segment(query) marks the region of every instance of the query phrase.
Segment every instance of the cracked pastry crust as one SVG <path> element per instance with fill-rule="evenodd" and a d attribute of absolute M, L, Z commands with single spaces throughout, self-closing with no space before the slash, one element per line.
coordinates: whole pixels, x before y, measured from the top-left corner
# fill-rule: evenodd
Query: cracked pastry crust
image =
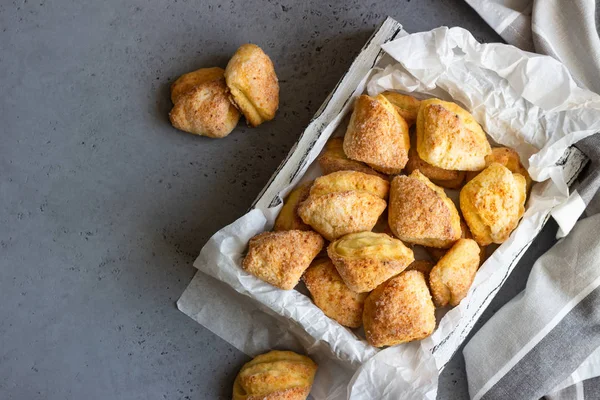
<path fill-rule="evenodd" d="M 279 88 L 278 81 L 272 61 L 256 44 L 245 44 L 240 46 L 227 65 L 225 72 L 225 79 L 233 100 L 246 119 L 249 125 L 255 127 L 262 123 L 273 119 L 278 108 L 279 102 Z"/>
<path fill-rule="evenodd" d="M 304 223 L 298 214 L 298 208 L 301 203 L 308 198 L 313 181 L 309 181 L 301 184 L 289 193 L 274 223 L 274 231 L 298 230 L 302 230 L 306 231 L 311 230 L 311 227 Z"/>
<path fill-rule="evenodd" d="M 357 98 L 345 136 L 343 146 L 344 153 L 351 159 L 364 162 L 376 170 L 388 174 L 399 174 L 404 167 L 408 159 L 408 151 L 410 147 L 410 142 L 407 123 L 398 113 L 392 104 L 383 95 L 379 95 L 374 98 L 366 95 L 362 95 Z"/>
<path fill-rule="evenodd" d="M 382 93 L 392 105 L 394 105 L 397 111 L 404 119 L 407 123 L 409 127 L 413 125 L 416 122 L 420 105 L 420 101 L 413 97 L 408 95 L 401 94 L 396 92 L 387 91 Z"/>
<path fill-rule="evenodd" d="M 367 341 L 372 345 L 376 347 L 390 346 L 415 340 L 423 339 L 432 333 L 436 326 L 435 309 L 423 273 L 413 270 L 404 272 L 380 285 L 367 297 L 363 314 L 363 323 Z"/>
<path fill-rule="evenodd" d="M 376 176 L 354 171 L 340 171 L 325 175 L 316 179 L 310 190 L 310 196 L 318 196 L 330 193 L 348 191 L 362 191 L 367 192 L 383 199 L 388 198 L 389 188 L 389 181 Z"/>
<path fill-rule="evenodd" d="M 461 237 L 460 217 L 454 203 L 446 195 L 443 189 L 435 185 L 416 169 L 410 176 L 398 176 L 393 179 L 390 191 L 390 206 L 388 212 L 388 223 L 395 236 L 405 242 L 431 247 L 442 248 L 448 248 Z"/>
<path fill-rule="evenodd" d="M 510 234 L 516 227 L 523 214 L 526 197 L 526 179 L 518 173 L 512 173 L 509 169 L 498 163 L 493 163 L 465 185 L 460 193 L 460 206 L 464 218 L 475 240 L 479 245 L 484 246 L 494 243 L 502 243 L 507 240 Z"/>
<path fill-rule="evenodd" d="M 235 379 L 233 387 L 233 400 L 305 400 L 309 395 L 314 379 L 315 374 L 318 366 L 308 357 L 289 351 L 281 351 L 274 350 L 258 356 L 243 366 Z"/>
<path fill-rule="evenodd" d="M 417 150 L 421 159 L 434 166 L 448 170 L 477 171 L 485 168 L 485 157 L 491 153 L 491 147 L 483 130 L 470 113 L 463 109 L 455 103 L 447 102 L 437 99 L 429 99 L 421 101 L 417 122 Z"/>
<path fill-rule="evenodd" d="M 227 136 L 235 127 L 239 120 L 240 114 L 233 104 L 229 100 L 229 94 L 221 68 L 205 68 L 183 75 L 172 84 L 171 91 L 171 96 L 174 106 L 169 114 L 170 121 L 175 128 L 190 133 L 215 138 L 221 138 Z"/>
<path fill-rule="evenodd" d="M 413 251 L 407 247 L 399 240 L 384 233 L 360 232 L 343 236 L 329 245 L 327 250 L 329 256 L 343 280 L 350 289 L 358 293 L 369 292 L 388 279 L 402 272 L 414 259 Z"/>
<path fill-rule="evenodd" d="M 480 264 L 480 251 L 479 247 L 475 241 L 471 239 L 460 239 L 453 246 L 437 263 L 432 270 L 429 276 L 429 282 L 434 304 L 439 307 L 443 307 L 449 304 L 453 307 L 459 304 L 461 300 L 465 298 L 472 284 Z"/>
<path fill-rule="evenodd" d="M 298 212 L 303 221 L 330 241 L 349 233 L 369 231 L 374 227 L 387 205 L 386 201 L 368 192 L 362 191 L 346 191 L 323 194 L 319 196 L 311 196 L 299 206 Z"/>
<path fill-rule="evenodd" d="M 324 246 L 324 240 L 319 234 L 309 231 L 290 230 L 277 232 L 265 232 L 257 235 L 250 239 L 248 252 L 242 263 L 243 269 L 260 279 L 283 290 L 290 290 L 294 288 L 305 271 Z"/>
<path fill-rule="evenodd" d="M 350 289 L 344 282 L 331 261 L 327 258 L 322 258 L 314 261 L 311 265 L 304 273 L 302 279 L 309 291 L 314 302 L 328 317 L 333 319 L 342 325 L 352 328 L 359 328 L 362 324 L 362 317 L 364 302 L 368 293 L 358 293 Z"/>
<path fill-rule="evenodd" d="M 501 164 L 510 170 L 511 172 L 520 174 L 525 178 L 527 191 L 528 193 L 533 182 L 525 167 L 521 164 L 519 156 L 515 150 L 505 147 L 492 148 L 492 153 L 485 157 L 486 167 L 495 162 Z M 469 171 L 466 176 L 467 178 L 467 182 L 474 178 L 481 171 Z"/>
<path fill-rule="evenodd" d="M 381 177 L 386 177 L 386 176 L 377 172 L 372 168 L 361 162 L 349 159 L 343 151 L 343 137 L 336 137 L 328 140 L 326 144 L 323 153 L 318 157 L 318 162 L 324 175 L 339 171 L 351 170 Z"/>

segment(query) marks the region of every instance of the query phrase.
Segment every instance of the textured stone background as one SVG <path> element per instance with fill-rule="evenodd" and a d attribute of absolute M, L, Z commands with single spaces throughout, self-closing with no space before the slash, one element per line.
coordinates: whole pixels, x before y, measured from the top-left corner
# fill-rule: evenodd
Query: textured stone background
<path fill-rule="evenodd" d="M 178 311 L 174 303 L 193 275 L 192 261 L 211 234 L 244 213 L 374 29 L 388 14 L 398 19 L 410 33 L 443 25 L 467 27 L 481 41 L 501 40 L 462 0 L 298 2 L 258 1 L 120 1 L 24 0 L 0 3 L 0 230 L 0 399 L 210 399 L 230 397 L 233 378 L 247 357 Z M 276 120 L 253 130 L 241 124 L 229 137 L 216 141 L 180 133 L 168 125 L 169 85 L 178 75 L 203 66 L 224 66 L 235 49 L 244 42 L 259 43 L 273 59 L 281 84 L 281 105 Z M 441 377 L 440 399 L 463 399 L 467 397 L 462 355 L 457 355 Z M 529 260 L 552 243 L 554 224 L 541 237 L 485 317 L 521 288 Z"/>

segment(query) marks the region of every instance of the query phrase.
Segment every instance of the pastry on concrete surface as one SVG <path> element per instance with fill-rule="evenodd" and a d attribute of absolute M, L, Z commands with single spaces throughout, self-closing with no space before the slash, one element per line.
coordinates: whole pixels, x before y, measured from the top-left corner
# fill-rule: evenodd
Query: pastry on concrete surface
<path fill-rule="evenodd" d="M 328 193 L 348 191 L 354 190 L 367 192 L 384 199 L 388 198 L 389 188 L 389 181 L 380 177 L 355 171 L 339 171 L 316 178 L 314 183 L 310 190 L 310 196 L 320 196 Z"/>
<path fill-rule="evenodd" d="M 464 218 L 475 240 L 479 245 L 484 246 L 494 243 L 502 243 L 507 240 L 510 234 L 516 227 L 523 214 L 526 196 L 526 179 L 521 175 L 513 172 L 499 163 L 493 163 L 463 187 L 460 193 L 460 206 Z"/>
<path fill-rule="evenodd" d="M 330 259 L 326 258 L 315 259 L 311 265 L 304 273 L 302 279 L 308 289 L 315 304 L 329 317 L 333 319 L 342 325 L 352 328 L 356 328 L 362 325 L 362 317 L 364 302 L 368 293 L 358 293 L 350 289 L 344 282 Z"/>
<path fill-rule="evenodd" d="M 507 168 L 512 172 L 521 174 L 526 179 L 527 192 L 531 188 L 532 180 L 524 166 L 521 163 L 518 153 L 513 149 L 505 147 L 492 148 L 492 153 L 486 156 L 486 167 L 490 165 L 494 162 L 504 165 Z M 467 181 L 469 181 L 477 175 L 480 171 L 467 172 Z"/>
<path fill-rule="evenodd" d="M 457 189 L 461 187 L 465 177 L 465 171 L 448 170 L 434 166 L 422 160 L 419 156 L 415 145 L 411 145 L 408 155 L 408 161 L 405 167 L 405 172 L 411 174 L 414 170 L 418 170 L 435 184 L 442 187 L 450 189 Z"/>
<path fill-rule="evenodd" d="M 405 271 L 409 271 L 414 270 L 421 272 L 424 276 L 426 281 L 430 280 L 429 279 L 429 275 L 435 264 L 433 262 L 426 260 L 416 260 L 410 264 L 405 270 Z M 441 250 L 443 249 L 439 249 L 437 250 Z"/>
<path fill-rule="evenodd" d="M 396 92 L 386 91 L 381 94 L 386 97 L 391 104 L 395 106 L 398 113 L 404 118 L 407 123 L 409 127 L 413 125 L 416 122 L 420 105 L 420 101 L 413 97 L 408 95 L 401 94 Z"/>
<path fill-rule="evenodd" d="M 432 297 L 435 305 L 439 307 L 443 307 L 449 304 L 453 307 L 459 304 L 461 300 L 465 298 L 472 284 L 480 264 L 480 251 L 479 247 L 475 241 L 471 239 L 460 239 L 453 246 L 437 263 L 432 270 L 429 276 L 429 280 Z"/>
<path fill-rule="evenodd" d="M 416 126 L 417 140 L 417 150 L 421 159 L 430 164 L 437 167 L 450 170 L 471 171 L 477 171 L 485 168 L 485 157 L 491 153 L 491 147 L 483 130 L 470 113 L 454 103 L 435 99 L 421 100 Z"/>
<path fill-rule="evenodd" d="M 328 254 L 343 280 L 351 290 L 361 293 L 373 290 L 380 284 L 403 271 L 414 259 L 413 251 L 404 245 L 401 241 L 383 233 L 365 232 L 347 234 L 328 245 Z"/>
<path fill-rule="evenodd" d="M 461 237 L 460 217 L 452 200 L 448 198 L 443 189 L 435 185 L 426 177 L 416 169 L 410 176 L 396 176 L 391 183 L 388 216 L 388 223 L 395 236 L 405 242 L 431 247 L 448 248 Z"/>
<path fill-rule="evenodd" d="M 309 181 L 301 184 L 290 192 L 285 201 L 275 221 L 274 226 L 274 231 L 297 230 L 311 230 L 310 226 L 304 223 L 298 214 L 298 208 L 301 202 L 303 202 L 308 197 L 313 181 Z"/>
<path fill-rule="evenodd" d="M 386 201 L 370 193 L 362 191 L 344 191 L 315 196 L 310 195 L 298 208 L 298 213 L 304 222 L 310 226 L 328 240 L 332 241 L 345 234 L 372 230 L 387 205 Z"/>
<path fill-rule="evenodd" d="M 374 98 L 366 95 L 362 95 L 357 98 L 354 106 L 354 110 L 351 116 L 344 139 L 343 148 L 346 155 L 351 159 L 364 162 L 376 170 L 388 174 L 399 174 L 404 167 L 408 159 L 408 151 L 410 147 L 410 142 L 407 123 L 398 113 L 394 107 L 383 95 L 379 95 Z"/>
<path fill-rule="evenodd" d="M 190 91 L 194 87 L 200 84 L 220 79 L 224 77 L 224 69 L 217 67 L 210 68 L 202 68 L 192 72 L 190 72 L 180 76 L 171 86 L 171 99 L 173 104 L 176 104 L 179 98 L 184 94 Z"/>
<path fill-rule="evenodd" d="M 318 234 L 311 231 L 290 230 L 277 232 L 265 232 L 257 235 L 250 239 L 248 252 L 242 263 L 243 269 L 262 280 L 284 290 L 290 290 L 294 288 L 307 268 L 324 246 L 324 239 Z"/>
<path fill-rule="evenodd" d="M 378 286 L 366 299 L 363 314 L 363 323 L 367 341 L 372 345 L 376 347 L 390 346 L 415 340 L 420 340 L 430 335 L 436 327 L 435 308 L 425 278 L 421 272 L 413 270 L 404 272 Z"/>
<path fill-rule="evenodd" d="M 171 97 L 175 105 L 169 115 L 170 121 L 175 128 L 190 133 L 215 138 L 221 138 L 227 136 L 237 125 L 240 115 L 237 109 L 229 100 L 229 93 L 223 77 L 223 70 L 219 68 L 205 68 L 183 75 L 171 86 Z"/>
<path fill-rule="evenodd" d="M 226 82 L 234 102 L 245 117 L 249 125 L 254 127 L 273 119 L 278 108 L 279 102 L 279 88 L 278 81 L 273 64 L 269 57 L 265 54 L 261 48 L 253 44 L 245 44 L 240 46 L 228 63 L 225 72 Z"/>
<path fill-rule="evenodd" d="M 318 157 L 318 162 L 324 174 L 329 174 L 337 171 L 352 170 L 382 177 L 386 176 L 377 172 L 367 165 L 361 162 L 349 159 L 343 151 L 343 137 L 336 137 L 328 140 L 326 144 L 323 153 Z"/>
<path fill-rule="evenodd" d="M 258 356 L 243 366 L 235 379 L 233 389 L 233 400 L 305 400 L 308 396 L 311 389 L 316 371 L 318 366 L 308 357 L 289 351 L 274 350 Z"/>

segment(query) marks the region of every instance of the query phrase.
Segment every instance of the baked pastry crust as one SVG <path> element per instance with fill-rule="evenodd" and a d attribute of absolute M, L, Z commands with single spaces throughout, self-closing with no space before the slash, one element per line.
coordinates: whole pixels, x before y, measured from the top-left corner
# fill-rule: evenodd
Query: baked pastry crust
<path fill-rule="evenodd" d="M 409 174 L 415 170 L 419 170 L 424 175 L 431 180 L 431 182 L 439 186 L 450 189 L 457 189 L 461 187 L 465 177 L 465 171 L 448 170 L 431 165 L 420 158 L 415 145 L 412 145 L 408 154 L 408 161 L 405 167 L 405 172 Z"/>
<path fill-rule="evenodd" d="M 289 351 L 280 351 L 274 350 L 258 356 L 243 366 L 235 379 L 233 389 L 233 400 L 305 400 L 308 396 L 311 389 L 316 371 L 318 366 L 308 357 Z"/>
<path fill-rule="evenodd" d="M 376 347 L 390 346 L 415 340 L 420 340 L 430 335 L 436 327 L 435 308 L 424 277 L 421 272 L 412 270 L 405 272 L 385 282 L 375 289 L 366 299 L 363 316 L 363 323 L 367 341 L 372 345 Z"/>
<path fill-rule="evenodd" d="M 336 137 L 328 140 L 326 144 L 323 153 L 318 157 L 318 162 L 324 175 L 338 171 L 351 170 L 381 177 L 385 177 L 385 175 L 379 173 L 365 164 L 361 162 L 349 159 L 343 151 L 343 137 Z"/>
<path fill-rule="evenodd" d="M 279 102 L 279 88 L 278 81 L 272 61 L 259 46 L 252 44 L 245 44 L 240 46 L 227 65 L 225 72 L 225 78 L 234 102 L 244 115 L 249 125 L 256 127 L 262 123 L 273 119 L 278 108 Z"/>
<path fill-rule="evenodd" d="M 242 263 L 243 269 L 264 281 L 283 290 L 290 290 L 294 288 L 307 268 L 324 246 L 324 240 L 319 234 L 309 231 L 290 230 L 277 232 L 265 232 L 257 235 L 250 239 L 248 252 Z"/>
<path fill-rule="evenodd" d="M 435 264 L 432 262 L 428 260 L 416 260 L 410 264 L 405 270 L 405 271 L 409 271 L 414 270 L 421 272 L 424 276 L 425 279 L 428 283 L 429 279 L 429 275 Z"/>
<path fill-rule="evenodd" d="M 454 203 L 446 195 L 443 189 L 435 185 L 416 169 L 410 176 L 398 176 L 393 179 L 390 191 L 390 206 L 388 212 L 388 223 L 395 236 L 405 242 L 431 247 L 444 248 L 450 247 L 461 236 L 460 217 Z"/>
<path fill-rule="evenodd" d="M 435 248 L 431 247 L 425 247 L 425 249 L 434 261 L 437 262 L 447 253 L 448 249 Z M 462 217 L 460 222 L 461 230 L 461 238 L 466 239 L 473 239 L 473 236 L 468 226 Z M 487 259 L 486 254 L 487 246 L 478 245 L 480 250 L 480 266 Z"/>
<path fill-rule="evenodd" d="M 390 182 L 380 177 L 355 171 L 340 171 L 325 175 L 317 178 L 310 190 L 310 196 L 318 196 L 330 193 L 348 191 L 362 191 L 367 192 L 383 199 L 388 197 Z"/>
<path fill-rule="evenodd" d="M 320 196 L 311 196 L 299 206 L 298 213 L 303 221 L 330 241 L 349 233 L 368 231 L 374 227 L 387 205 L 386 201 L 370 193 L 362 191 L 344 191 L 324 194 Z"/>
<path fill-rule="evenodd" d="M 521 163 L 518 153 L 513 149 L 505 147 L 492 148 L 492 153 L 485 157 L 486 167 L 495 162 L 501 164 L 510 170 L 511 172 L 520 174 L 525 178 L 527 191 L 528 193 L 533 182 L 525 167 Z M 467 174 L 467 182 L 479 174 L 480 171 L 469 171 Z"/>
<path fill-rule="evenodd" d="M 235 127 L 239 120 L 240 114 L 233 104 L 229 100 L 229 94 L 221 68 L 207 68 L 183 75 L 172 85 L 171 94 L 174 105 L 169 115 L 170 121 L 175 128 L 190 133 L 215 138 L 221 138 L 227 136 Z"/>
<path fill-rule="evenodd" d="M 459 304 L 461 300 L 465 298 L 472 284 L 480 264 L 480 251 L 479 247 L 475 241 L 471 239 L 459 239 L 453 246 L 438 262 L 432 270 L 429 277 L 429 282 L 434 304 L 439 307 L 443 307 L 449 304 L 453 307 Z"/>
<path fill-rule="evenodd" d="M 303 231 L 311 230 L 311 227 L 304 223 L 298 214 L 298 208 L 301 203 L 308 198 L 313 181 L 309 181 L 301 184 L 290 192 L 285 201 L 274 223 L 274 231 L 297 230 L 305 230 Z"/>
<path fill-rule="evenodd" d="M 381 94 L 386 97 L 391 104 L 394 105 L 397 111 L 404 119 L 407 123 L 409 127 L 413 125 L 416 122 L 420 105 L 420 101 L 413 97 L 408 95 L 401 94 L 396 92 L 386 91 Z"/>
<path fill-rule="evenodd" d="M 413 251 L 407 247 L 399 240 L 384 233 L 360 232 L 346 235 L 328 245 L 328 254 L 343 280 L 350 289 L 358 293 L 369 292 L 388 279 L 402 272 L 414 259 Z"/>
<path fill-rule="evenodd" d="M 304 273 L 302 279 L 308 289 L 315 304 L 329 317 L 333 319 L 342 325 L 352 328 L 359 328 L 362 324 L 362 317 L 364 302 L 368 293 L 358 293 L 350 289 L 344 282 L 332 262 L 327 258 L 322 258 L 314 261 L 311 265 Z"/>
<path fill-rule="evenodd" d="M 460 206 L 464 218 L 474 238 L 480 246 L 485 246 L 494 243 L 502 243 L 507 240 L 510 234 L 516 227 L 523 214 L 526 197 L 526 180 L 521 174 L 512 173 L 509 169 L 498 163 L 493 163 L 465 185 L 460 193 Z"/>
<path fill-rule="evenodd" d="M 344 140 L 343 149 L 346 155 L 351 159 L 364 162 L 376 170 L 388 174 L 399 174 L 404 167 L 408 159 L 408 151 L 410 147 L 410 142 L 407 123 L 398 113 L 392 104 L 382 94 L 374 98 L 366 95 L 362 95 L 357 98 Z"/>
<path fill-rule="evenodd" d="M 421 159 L 434 166 L 448 170 L 477 171 L 483 169 L 485 165 L 485 156 L 491 153 L 491 147 L 483 130 L 470 113 L 463 109 L 455 103 L 447 102 L 437 99 L 430 99 L 421 101 L 417 122 L 417 150 Z"/>

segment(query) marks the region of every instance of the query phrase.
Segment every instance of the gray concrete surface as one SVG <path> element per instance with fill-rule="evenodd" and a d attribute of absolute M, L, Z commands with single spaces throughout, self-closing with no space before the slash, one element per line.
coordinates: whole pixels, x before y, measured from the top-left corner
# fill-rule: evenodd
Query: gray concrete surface
<path fill-rule="evenodd" d="M 408 31 L 416 32 L 444 25 L 465 27 L 483 42 L 500 40 L 462 0 L 298 2 L 258 1 L 117 1 L 21 0 L 0 2 L 0 308 L 0 399 L 229 399 L 234 376 L 247 357 L 176 310 L 174 303 L 195 272 L 190 263 L 213 232 L 243 214 L 376 26 L 388 13 L 404 24 Z M 281 82 L 281 105 L 276 120 L 253 130 L 241 124 L 228 138 L 216 141 L 176 132 L 168 123 L 169 85 L 179 74 L 204 66 L 224 66 L 239 44 L 250 41 L 261 45 L 273 59 Z M 441 377 L 440 399 L 467 399 L 464 367 L 459 353 Z M 522 286 L 526 274 L 519 272 L 485 316 L 487 317 Z M 539 250 L 551 244 L 554 227 L 548 228 L 536 246 Z"/>

